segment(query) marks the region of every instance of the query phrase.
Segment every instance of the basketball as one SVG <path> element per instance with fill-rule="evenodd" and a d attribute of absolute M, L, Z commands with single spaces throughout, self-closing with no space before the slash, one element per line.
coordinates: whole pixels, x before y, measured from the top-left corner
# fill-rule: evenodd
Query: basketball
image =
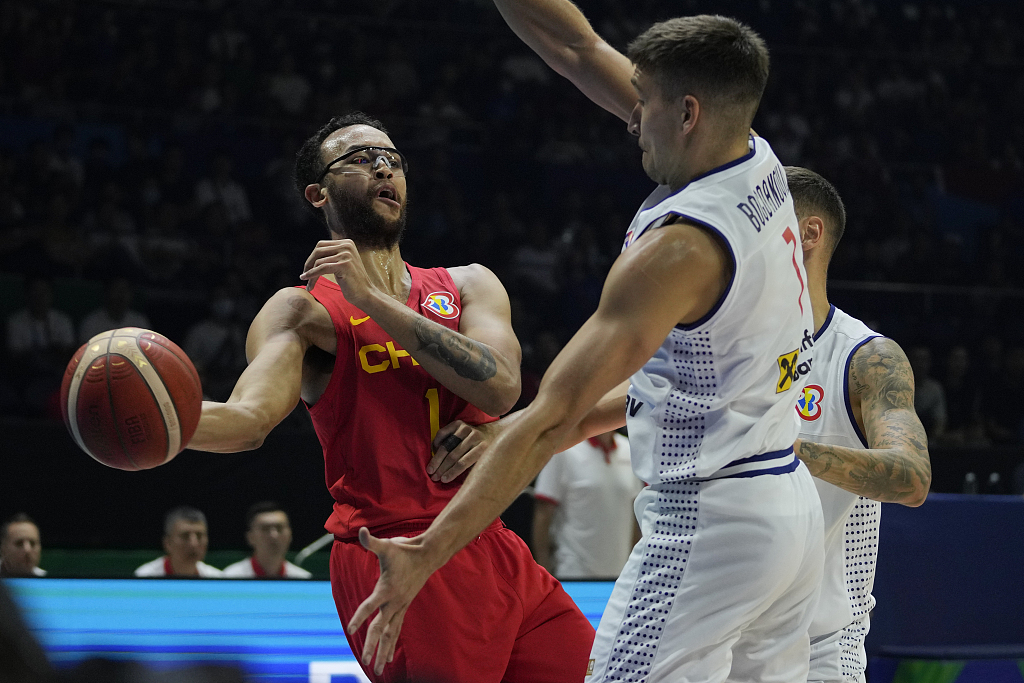
<path fill-rule="evenodd" d="M 78 446 L 96 460 L 110 467 L 132 471 L 152 468 L 168 462 L 185 448 L 196 430 L 201 412 L 202 392 L 199 377 L 191 361 L 177 345 L 159 334 L 141 328 L 121 328 L 98 334 L 77 350 L 66 368 L 61 391 L 61 410 L 65 424 Z"/>

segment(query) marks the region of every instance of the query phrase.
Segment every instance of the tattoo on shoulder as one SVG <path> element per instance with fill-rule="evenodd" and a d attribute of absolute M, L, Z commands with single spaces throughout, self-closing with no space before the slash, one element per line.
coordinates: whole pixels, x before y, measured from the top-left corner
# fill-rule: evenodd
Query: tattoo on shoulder
<path fill-rule="evenodd" d="M 913 372 L 906 356 L 898 344 L 888 338 L 878 338 L 867 343 L 855 353 L 850 367 L 851 387 L 854 392 L 859 395 L 862 401 L 886 409 L 901 408 L 899 409 L 913 408 L 915 387 Z"/>
<path fill-rule="evenodd" d="M 488 348 L 482 344 L 458 334 L 425 318 L 421 318 L 415 322 L 414 331 L 424 350 L 451 368 L 460 376 L 476 381 L 485 381 L 495 376 L 497 369 L 496 361 Z"/>

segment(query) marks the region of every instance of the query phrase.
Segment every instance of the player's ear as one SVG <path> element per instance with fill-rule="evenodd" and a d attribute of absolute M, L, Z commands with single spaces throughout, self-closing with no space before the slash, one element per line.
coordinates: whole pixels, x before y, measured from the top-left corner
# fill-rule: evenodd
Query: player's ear
<path fill-rule="evenodd" d="M 802 247 L 805 252 L 817 247 L 823 243 L 824 235 L 824 224 L 821 218 L 815 215 L 811 215 L 800 220 L 799 225 L 801 236 Z"/>
<path fill-rule="evenodd" d="M 327 189 L 317 183 L 313 183 L 306 186 L 304 193 L 305 199 L 316 208 L 320 208 L 327 200 Z"/>
<path fill-rule="evenodd" d="M 701 114 L 701 109 L 699 101 L 693 95 L 687 95 L 681 99 L 680 110 L 680 122 L 684 133 L 688 134 L 693 130 Z"/>

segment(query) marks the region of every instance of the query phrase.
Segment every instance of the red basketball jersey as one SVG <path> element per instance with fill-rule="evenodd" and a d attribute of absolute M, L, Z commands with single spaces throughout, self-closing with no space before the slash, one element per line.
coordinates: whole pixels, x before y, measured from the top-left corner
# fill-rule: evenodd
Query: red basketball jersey
<path fill-rule="evenodd" d="M 457 418 L 474 425 L 495 420 L 447 389 L 430 375 L 372 319 L 345 299 L 338 285 L 321 276 L 311 294 L 329 311 L 337 335 L 337 354 L 332 376 L 321 398 L 308 409 L 324 452 L 326 483 L 336 503 L 325 528 L 339 538 L 354 537 L 362 525 L 377 533 L 404 525 L 429 523 L 456 493 L 465 475 L 447 484 L 432 481 L 425 469 L 432 455 L 431 443 L 438 429 Z M 461 311 L 460 293 L 444 268 L 421 269 L 406 264 L 413 280 L 407 305 L 423 316 L 453 330 L 458 330 Z"/>

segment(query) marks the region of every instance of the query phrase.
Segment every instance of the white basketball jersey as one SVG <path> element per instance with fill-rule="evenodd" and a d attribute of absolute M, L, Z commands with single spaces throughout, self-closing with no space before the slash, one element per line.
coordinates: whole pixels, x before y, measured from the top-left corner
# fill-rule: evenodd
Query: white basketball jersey
<path fill-rule="evenodd" d="M 632 377 L 627 400 L 627 419 L 634 472 L 650 485 L 706 477 L 745 476 L 797 467 L 791 449 L 799 428 L 792 407 L 810 372 L 813 321 L 798 226 L 783 167 L 764 138 L 751 137 L 749 154 L 696 179 L 675 192 L 662 185 L 645 200 L 627 232 L 624 251 L 647 231 L 661 227 L 670 216 L 679 216 L 716 234 L 727 245 L 735 271 L 722 300 L 702 319 L 691 325 L 676 327 L 645 366 Z"/>
<path fill-rule="evenodd" d="M 842 644 L 842 667 L 846 676 L 864 671 L 862 643 L 868 624 L 868 614 L 875 604 L 871 593 L 877 555 L 877 543 L 881 504 L 814 478 L 821 501 L 825 525 L 825 571 L 816 615 L 810 630 L 811 639 L 846 629 Z M 797 402 L 796 410 L 801 422 L 799 438 L 814 442 L 861 449 L 869 446 L 856 423 L 850 405 L 848 393 L 849 367 L 855 352 L 867 342 L 880 336 L 861 322 L 833 306 L 825 322 L 814 338 L 815 362 Z"/>

